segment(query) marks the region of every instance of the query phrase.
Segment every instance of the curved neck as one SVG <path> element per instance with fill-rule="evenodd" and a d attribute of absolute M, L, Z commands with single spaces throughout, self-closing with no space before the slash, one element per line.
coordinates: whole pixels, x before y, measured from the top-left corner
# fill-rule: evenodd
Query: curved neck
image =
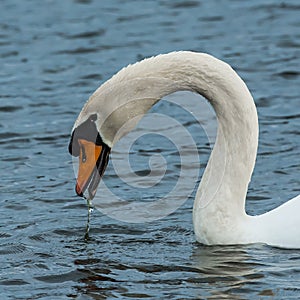
<path fill-rule="evenodd" d="M 250 93 L 245 84 L 232 68 L 227 64 L 209 55 L 190 52 L 175 52 L 148 59 L 125 68 L 100 87 L 91 97 L 82 111 L 82 117 L 90 111 L 97 111 L 99 118 L 98 129 L 102 137 L 110 146 L 134 127 L 142 116 L 161 98 L 176 91 L 185 90 L 192 91 L 200 94 L 208 100 L 215 110 L 218 121 L 218 128 L 217 139 L 206 169 L 201 181 L 194 206 L 194 211 L 209 209 L 212 213 L 216 210 L 224 214 L 243 214 L 247 189 L 255 162 L 258 139 L 258 125 L 256 108 Z M 101 112 L 96 108 L 101 107 Z"/>

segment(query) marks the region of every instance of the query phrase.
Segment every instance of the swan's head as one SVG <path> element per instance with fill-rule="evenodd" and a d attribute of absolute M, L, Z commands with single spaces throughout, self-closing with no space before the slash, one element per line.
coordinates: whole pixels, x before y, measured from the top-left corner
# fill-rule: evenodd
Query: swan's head
<path fill-rule="evenodd" d="M 97 187 L 104 172 L 108 162 L 110 150 L 117 141 L 132 130 L 147 111 L 162 97 L 178 90 L 178 82 L 172 78 L 172 69 L 178 64 L 173 60 L 177 53 L 154 58 L 150 58 L 127 67 L 123 69 L 99 87 L 91 96 L 83 108 L 74 125 L 69 146 L 69 152 L 74 156 L 79 157 L 79 168 L 76 186 L 76 192 L 79 196 L 83 196 L 88 199 L 93 199 L 96 193 Z M 184 89 L 190 90 L 186 84 L 182 84 L 181 90 Z M 171 78 L 167 78 L 167 73 L 171 73 Z M 163 63 L 166 59 L 168 63 Z"/>
<path fill-rule="evenodd" d="M 79 162 L 78 175 L 75 189 L 78 196 L 83 196 L 87 199 L 93 199 L 96 193 L 98 185 L 105 170 L 109 159 L 110 148 L 103 140 L 97 128 L 97 113 L 90 115 L 87 119 L 78 125 L 75 124 L 73 129 L 69 146 L 69 151 L 71 155 L 79 158 Z"/>
<path fill-rule="evenodd" d="M 76 191 L 77 195 L 82 196 L 90 200 L 94 198 L 99 184 L 108 162 L 110 150 L 116 142 L 132 130 L 147 111 L 159 100 L 160 96 L 153 96 L 153 85 L 149 79 L 145 84 L 141 79 L 137 79 L 124 81 L 120 80 L 116 77 L 108 81 L 93 93 L 83 108 L 77 119 L 73 128 L 69 145 L 69 151 L 72 156 L 79 157 L 79 166 L 76 187 Z M 161 82 L 154 82 L 157 87 Z"/>

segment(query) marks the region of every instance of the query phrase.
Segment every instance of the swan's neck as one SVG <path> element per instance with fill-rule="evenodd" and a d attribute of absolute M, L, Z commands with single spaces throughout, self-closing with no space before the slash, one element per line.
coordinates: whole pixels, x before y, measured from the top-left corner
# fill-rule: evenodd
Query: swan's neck
<path fill-rule="evenodd" d="M 258 128 L 257 113 L 252 97 L 245 84 L 229 65 L 208 55 L 188 52 L 177 52 L 150 58 L 122 70 L 98 89 L 92 96 L 83 111 L 88 115 L 88 110 L 100 112 L 99 120 L 104 120 L 98 127 L 103 139 L 112 145 L 118 139 L 124 135 L 135 126 L 139 118 L 128 125 L 124 132 L 117 133 L 126 121 L 136 116 L 145 114 L 159 99 L 171 93 L 181 90 L 189 90 L 200 94 L 208 100 L 215 110 L 218 121 L 218 128 L 217 139 L 206 169 L 199 187 L 194 205 L 194 226 L 196 235 L 205 237 L 205 231 L 211 228 L 225 225 L 229 228 L 236 226 L 245 215 L 244 207 L 247 190 L 255 162 L 258 138 Z M 100 104 L 102 111 L 98 111 L 99 101 L 104 103 Z M 111 114 L 113 107 L 115 111 Z"/>

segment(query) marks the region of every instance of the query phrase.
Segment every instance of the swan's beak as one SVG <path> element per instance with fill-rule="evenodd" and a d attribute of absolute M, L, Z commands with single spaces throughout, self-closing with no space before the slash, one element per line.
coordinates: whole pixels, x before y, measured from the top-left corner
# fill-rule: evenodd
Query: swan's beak
<path fill-rule="evenodd" d="M 78 175 L 75 189 L 78 196 L 84 197 L 89 200 L 92 200 L 95 196 L 98 186 L 106 168 L 109 158 L 110 148 L 103 143 L 102 145 L 97 145 L 93 142 L 82 139 L 78 139 L 79 147 L 80 151 L 79 154 L 79 164 Z"/>

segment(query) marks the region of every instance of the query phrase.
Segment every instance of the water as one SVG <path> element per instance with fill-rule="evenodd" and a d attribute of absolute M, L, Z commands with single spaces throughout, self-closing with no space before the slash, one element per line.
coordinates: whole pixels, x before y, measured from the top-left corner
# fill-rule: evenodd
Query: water
<path fill-rule="evenodd" d="M 124 65 L 155 54 L 183 49 L 208 52 L 230 63 L 246 81 L 255 99 L 260 119 L 260 140 L 257 164 L 248 194 L 247 211 L 257 214 L 273 208 L 299 193 L 299 129 L 300 123 L 299 86 L 299 60 L 300 54 L 299 15 L 300 7 L 298 1 L 163 1 L 94 1 L 90 0 L 40 1 L 2 0 L 0 14 L 0 148 L 1 162 L 0 285 L 1 299 L 140 299 L 234 299 L 281 298 L 298 299 L 300 291 L 300 250 L 283 250 L 261 245 L 218 247 L 206 247 L 195 242 L 192 227 L 192 197 L 171 215 L 151 223 L 129 224 L 113 219 L 95 210 L 91 218 L 89 239 L 85 240 L 87 212 L 86 202 L 74 195 L 74 179 L 72 161 L 67 151 L 70 131 L 83 103 L 96 88 Z M 134 170 L 146 173 L 150 150 L 167 152 L 168 171 L 165 183 L 147 192 L 133 194 L 138 198 L 154 198 L 167 191 L 177 169 L 176 153 L 166 141 L 154 146 L 149 136 L 143 142 L 144 152 L 134 148 Z M 204 168 L 209 152 L 203 134 L 199 134 L 198 146 Z M 193 133 L 198 132 L 194 122 L 188 118 L 182 121 Z M 106 182 L 113 183 L 116 179 L 109 165 Z M 168 106 L 160 105 L 154 112 L 169 113 Z M 119 193 L 126 195 L 126 189 L 119 184 Z"/>

